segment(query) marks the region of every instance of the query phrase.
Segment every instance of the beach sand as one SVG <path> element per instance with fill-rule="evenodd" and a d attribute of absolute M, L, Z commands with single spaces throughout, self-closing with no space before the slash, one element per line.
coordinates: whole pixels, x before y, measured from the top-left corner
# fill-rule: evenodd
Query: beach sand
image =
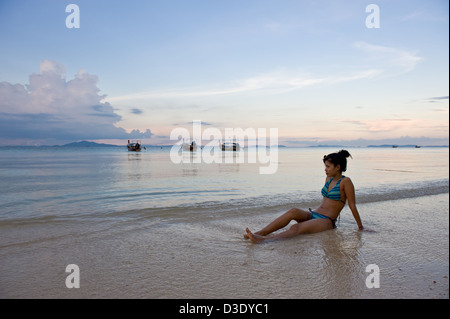
<path fill-rule="evenodd" d="M 1 228 L 5 240 L 0 249 L 0 298 L 284 298 L 449 298 L 449 193 L 438 195 L 361 204 L 358 206 L 364 225 L 374 232 L 359 232 L 347 206 L 344 210 L 338 228 L 318 234 L 304 235 L 285 240 L 253 244 L 242 236 L 247 226 L 255 232 L 283 212 L 243 212 L 229 216 L 214 217 L 173 223 L 168 220 L 143 219 L 140 223 L 124 220 L 92 223 L 61 221 L 48 224 L 39 223 Z M 65 282 L 68 275 L 65 271 L 68 264 L 77 264 L 80 270 L 80 288 L 67 289 Z M 365 267 L 375 263 L 380 269 L 380 287 L 370 289 L 365 285 L 368 274 Z M 52 236 L 42 236 L 46 231 Z"/>

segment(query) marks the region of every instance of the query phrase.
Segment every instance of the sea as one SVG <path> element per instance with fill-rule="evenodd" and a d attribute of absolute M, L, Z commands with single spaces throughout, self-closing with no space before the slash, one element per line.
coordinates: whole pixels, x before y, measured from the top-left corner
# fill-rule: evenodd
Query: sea
<path fill-rule="evenodd" d="M 251 160 L 253 150 L 242 150 L 243 160 L 232 152 L 225 152 L 213 164 L 203 160 L 201 151 L 185 154 L 179 162 L 172 160 L 170 147 L 148 147 L 140 152 L 128 152 L 125 147 L 0 147 L 0 297 L 13 298 L 67 297 L 182 298 L 188 297 L 209 298 L 243 297 L 238 292 L 239 283 L 220 289 L 217 273 L 211 269 L 204 276 L 191 274 L 192 269 L 205 272 L 206 265 L 217 263 L 218 268 L 228 267 L 232 275 L 242 279 L 242 269 L 255 267 L 255 249 L 273 252 L 279 250 L 292 253 L 286 243 L 251 244 L 242 237 L 246 227 L 257 230 L 291 207 L 316 208 L 321 202 L 320 190 L 326 180 L 322 156 L 340 150 L 336 147 L 280 148 L 273 164 L 277 170 L 272 174 L 261 174 L 260 168 L 270 165 L 266 162 Z M 448 297 L 448 235 L 449 147 L 362 147 L 346 149 L 351 153 L 345 175 L 351 178 L 356 190 L 356 200 L 364 226 L 374 231 L 366 235 L 380 243 L 391 242 L 388 250 L 391 255 L 399 239 L 376 238 L 386 229 L 393 233 L 392 207 L 401 202 L 402 216 L 414 215 L 416 227 L 426 227 L 429 217 L 443 229 L 439 236 L 430 229 L 430 235 L 440 263 L 428 267 L 425 276 L 433 269 L 437 279 L 429 280 L 442 284 L 442 293 L 431 297 Z M 346 235 L 358 243 L 357 227 L 347 206 L 343 211 L 337 232 L 344 244 Z M 76 264 L 81 268 L 82 288 L 70 290 L 64 285 L 65 265 Z M 260 293 L 262 297 L 289 298 L 282 286 L 273 282 L 272 294 Z M 313 245 L 316 249 L 306 252 L 313 263 L 325 258 L 322 248 Z M 435 203 L 437 212 L 427 212 L 417 208 L 423 198 Z M 361 288 L 337 296 L 353 298 L 369 292 L 361 281 Z M 315 281 L 312 296 L 334 297 Z M 391 292 L 393 297 L 426 296 L 411 291 L 404 296 L 400 291 Z M 335 233 L 331 232 L 327 235 L 319 235 L 325 247 Z M 312 295 L 289 289 L 295 299 Z M 325 280 L 337 275 L 326 271 L 326 264 L 321 263 Z M 186 285 L 170 284 L 171 279 L 185 280 Z M 411 229 L 399 227 L 405 236 L 411 236 Z M 288 262 L 287 269 L 296 268 L 295 263 Z M 222 271 L 219 280 L 228 280 Z M 367 259 L 359 257 L 361 266 Z M 358 268 L 359 277 L 366 274 Z M 175 262 L 181 251 L 183 258 Z M 294 246 L 302 245 L 297 238 Z M 428 215 L 421 221 L 421 213 Z M 337 291 L 346 290 L 338 285 Z M 261 267 L 271 267 L 262 262 Z M 311 240 L 308 234 L 303 240 Z M 249 248 L 252 256 L 249 263 Z"/>
<path fill-rule="evenodd" d="M 263 209 L 285 205 L 317 204 L 321 199 L 319 191 L 325 180 L 322 156 L 339 150 L 328 148 L 280 148 L 278 152 L 277 171 L 273 174 L 260 174 L 260 168 L 269 165 L 262 163 L 238 163 L 232 152 L 224 154 L 230 158 L 206 164 L 201 158 L 200 152 L 186 155 L 182 163 L 173 163 L 170 156 L 171 148 L 149 147 L 141 152 L 128 152 L 126 148 L 114 147 L 107 148 L 81 147 L 58 148 L 52 147 L 0 148 L 0 221 L 55 220 L 71 219 L 130 218 L 144 214 L 149 218 L 164 218 L 166 213 L 175 218 L 186 218 L 186 211 L 193 215 L 206 211 L 215 216 L 238 207 L 242 208 Z M 435 194 L 448 191 L 448 177 L 449 169 L 448 148 L 395 148 L 356 148 L 349 150 L 353 158 L 348 158 L 348 170 L 344 175 L 349 176 L 355 185 L 359 202 L 376 201 Z"/>

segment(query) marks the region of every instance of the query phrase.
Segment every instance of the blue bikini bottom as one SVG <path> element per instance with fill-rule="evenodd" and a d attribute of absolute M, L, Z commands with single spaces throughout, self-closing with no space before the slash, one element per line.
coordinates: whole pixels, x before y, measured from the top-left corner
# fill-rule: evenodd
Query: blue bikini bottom
<path fill-rule="evenodd" d="M 310 207 L 309 210 L 312 215 L 311 219 L 328 219 L 332 222 L 333 228 L 336 228 L 336 220 L 329 217 L 313 211 L 312 211 Z"/>

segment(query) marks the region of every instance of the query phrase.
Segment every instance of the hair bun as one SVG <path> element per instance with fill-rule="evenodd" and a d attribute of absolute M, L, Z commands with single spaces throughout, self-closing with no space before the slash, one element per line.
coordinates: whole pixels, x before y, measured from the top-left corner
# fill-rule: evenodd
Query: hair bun
<path fill-rule="evenodd" d="M 337 153 L 341 156 L 345 158 L 349 158 L 348 157 L 352 158 L 351 154 L 346 150 L 341 150 Z"/>
<path fill-rule="evenodd" d="M 351 156 L 349 152 L 345 150 L 342 150 L 336 153 L 332 153 L 324 156 L 323 161 L 325 164 L 328 160 L 331 163 L 336 166 L 339 165 L 340 167 L 341 172 L 345 172 L 347 168 L 347 158 Z"/>

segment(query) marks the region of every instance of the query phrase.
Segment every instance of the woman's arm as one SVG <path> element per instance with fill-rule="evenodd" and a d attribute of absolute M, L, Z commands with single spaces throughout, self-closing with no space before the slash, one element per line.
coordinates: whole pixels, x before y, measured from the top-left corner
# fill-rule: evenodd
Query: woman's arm
<path fill-rule="evenodd" d="M 348 202 L 349 208 L 350 208 L 354 218 L 360 230 L 364 229 L 361 221 L 359 213 L 356 206 L 355 191 L 354 186 L 350 178 L 347 178 L 343 181 L 345 181 L 344 185 L 344 191 L 346 195 Z"/>

